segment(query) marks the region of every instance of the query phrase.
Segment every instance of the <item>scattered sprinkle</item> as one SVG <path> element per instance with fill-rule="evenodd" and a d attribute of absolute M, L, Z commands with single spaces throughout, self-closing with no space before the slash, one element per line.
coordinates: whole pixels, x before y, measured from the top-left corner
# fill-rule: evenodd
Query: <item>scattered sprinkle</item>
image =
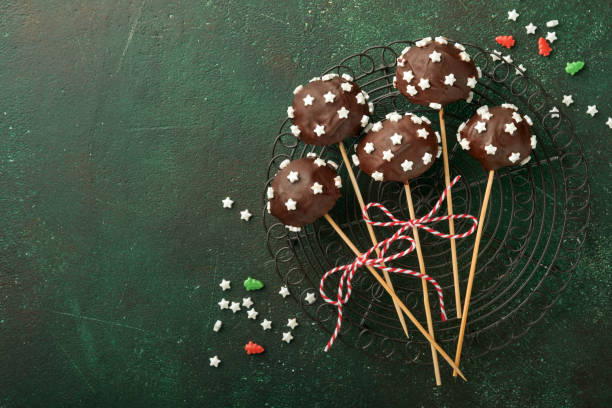
<path fill-rule="evenodd" d="M 218 320 L 214 323 L 213 330 L 215 332 L 219 332 L 222 326 L 222 321 Z"/>
<path fill-rule="evenodd" d="M 222 289 L 224 291 L 229 290 L 231 287 L 231 282 L 228 280 L 223 279 L 221 283 L 219 285 Z"/>
<path fill-rule="evenodd" d="M 218 366 L 221 362 L 221 361 L 216 354 L 214 357 L 210 358 L 209 357 L 210 365 L 211 366 L 218 367 Z"/>
<path fill-rule="evenodd" d="M 260 281 L 251 277 L 248 277 L 244 282 L 244 286 L 247 291 L 259 290 L 263 288 L 264 286 L 263 282 Z"/>
<path fill-rule="evenodd" d="M 291 342 L 293 340 L 293 336 L 292 336 L 291 332 L 283 332 L 282 337 L 282 341 L 286 342 L 287 344 Z"/>
<path fill-rule="evenodd" d="M 550 28 L 553 27 L 557 26 L 559 23 L 559 21 L 555 19 L 556 20 L 551 20 L 547 22 L 546 21 L 546 26 Z"/>
<path fill-rule="evenodd" d="M 538 44 L 539 54 L 543 56 L 548 56 L 552 50 L 552 49 L 544 37 L 540 37 L 538 41 Z"/>
<path fill-rule="evenodd" d="M 248 319 L 251 319 L 256 320 L 258 313 L 255 309 L 251 308 L 253 309 L 249 309 L 247 312 Z"/>
<path fill-rule="evenodd" d="M 572 95 L 563 95 L 563 98 L 562 103 L 569 107 L 574 101 Z"/>
<path fill-rule="evenodd" d="M 264 319 L 260 324 L 265 332 L 265 330 L 270 330 L 272 322 L 270 320 Z"/>
<path fill-rule="evenodd" d="M 566 64 L 565 71 L 569 74 L 573 76 L 574 75 L 584 67 L 585 63 L 582 61 L 576 61 L 572 62 L 569 62 Z"/>
<path fill-rule="evenodd" d="M 230 308 L 229 307 L 229 301 L 223 298 L 222 299 L 218 304 L 221 310 Z"/>
<path fill-rule="evenodd" d="M 551 113 L 551 118 L 559 118 L 559 111 L 557 107 L 556 106 L 550 109 L 549 113 Z"/>
<path fill-rule="evenodd" d="M 525 26 L 525 27 L 527 34 L 535 34 L 537 27 L 538 26 L 532 25 L 534 24 L 530 22 L 529 25 Z"/>
<path fill-rule="evenodd" d="M 287 326 L 291 328 L 292 330 L 296 328 L 299 324 L 297 323 L 297 319 L 295 318 L 291 318 L 293 319 L 288 319 L 288 321 Z"/>
<path fill-rule="evenodd" d="M 253 304 L 253 302 L 251 298 L 252 297 L 242 298 L 242 306 L 248 308 L 250 308 Z"/>
<path fill-rule="evenodd" d="M 606 120 L 606 125 L 610 128 L 612 129 L 612 117 L 608 117 L 607 122 Z"/>
<path fill-rule="evenodd" d="M 509 49 L 513 47 L 515 45 L 515 41 L 512 35 L 508 35 L 504 36 L 497 36 L 495 39 L 496 42 L 501 45 Z"/>
<path fill-rule="evenodd" d="M 234 202 L 230 197 L 226 197 L 223 201 L 222 199 L 223 207 L 224 208 L 232 208 L 232 206 Z"/>
<path fill-rule="evenodd" d="M 306 294 L 305 300 L 309 305 L 313 304 L 316 300 L 316 298 L 315 293 L 311 292 L 310 292 Z"/>
<path fill-rule="evenodd" d="M 245 345 L 244 349 L 248 355 L 255 354 L 260 354 L 264 352 L 264 348 L 258 344 L 254 343 L 250 341 Z"/>
<path fill-rule="evenodd" d="M 526 70 L 526 68 L 522 65 L 524 64 L 520 64 L 515 70 L 516 75 L 521 75 L 521 77 Z"/>
<path fill-rule="evenodd" d="M 282 286 L 278 293 L 284 298 L 285 298 L 291 294 L 286 286 Z"/>
<path fill-rule="evenodd" d="M 546 39 L 548 42 L 552 44 L 553 42 L 557 40 L 556 33 L 557 32 L 547 32 Z"/>
<path fill-rule="evenodd" d="M 246 209 L 240 212 L 241 215 L 240 216 L 241 220 L 248 221 L 249 221 L 252 216 L 248 209 Z"/>
<path fill-rule="evenodd" d="M 588 105 L 588 107 L 586 113 L 594 117 L 598 112 L 596 105 Z"/>
<path fill-rule="evenodd" d="M 232 302 L 230 307 L 229 308 L 234 314 L 239 311 L 241 310 L 240 305 L 238 302 Z"/>
<path fill-rule="evenodd" d="M 516 21 L 516 20 L 519 16 L 519 12 L 518 14 L 514 8 L 513 10 L 509 11 L 508 12 L 508 20 Z"/>

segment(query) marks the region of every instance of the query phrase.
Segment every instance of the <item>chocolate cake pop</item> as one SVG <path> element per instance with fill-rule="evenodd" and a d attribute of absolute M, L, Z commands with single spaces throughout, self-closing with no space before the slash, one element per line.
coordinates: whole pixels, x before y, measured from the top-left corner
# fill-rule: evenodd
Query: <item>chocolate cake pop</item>
<path fill-rule="evenodd" d="M 294 120 L 290 130 L 294 135 L 307 144 L 318 145 L 328 145 L 339 142 L 348 137 L 357 135 L 361 129 L 366 127 L 370 120 L 369 116 L 373 111 L 373 104 L 368 102 L 369 98 L 368 94 L 360 89 L 351 76 L 347 74 L 340 76 L 333 73 L 314 78 L 307 84 L 298 86 L 294 91 L 294 97 L 293 104 L 287 110 L 288 116 Z"/>
<path fill-rule="evenodd" d="M 451 44 L 443 37 L 436 37 L 434 42 L 430 36 L 416 42 L 414 47 L 406 47 L 397 61 L 396 76 L 394 80 L 394 86 L 413 103 L 429 106 L 434 109 L 440 109 L 445 105 L 463 99 L 471 101 L 472 91 L 481 75 L 480 69 L 477 68 L 462 44 L 457 43 Z"/>
<path fill-rule="evenodd" d="M 527 115 L 522 116 L 515 105 L 506 103 L 492 108 L 485 105 L 478 108 L 477 113 L 466 122 L 461 124 L 458 129 L 457 139 L 463 149 L 467 151 L 470 155 L 481 163 L 486 171 L 495 170 L 505 166 L 524 165 L 530 160 L 530 151 L 536 147 L 537 141 L 536 136 L 532 135 L 530 127 L 533 123 Z"/>
<path fill-rule="evenodd" d="M 334 168 L 336 163 L 318 158 L 315 153 L 309 153 L 307 157 L 291 161 L 286 160 L 281 163 L 280 170 L 275 176 L 270 186 L 267 190 L 267 196 L 269 200 L 267 206 L 269 212 L 276 217 L 292 231 L 299 231 L 301 226 L 312 223 L 317 219 L 328 213 L 341 195 L 340 190 L 342 183 Z"/>
<path fill-rule="evenodd" d="M 361 140 L 356 150 L 357 154 L 357 163 L 364 172 L 371 175 L 376 181 L 394 181 L 405 182 L 420 175 L 430 168 L 439 152 L 437 132 L 433 131 L 427 118 L 408 113 L 403 116 L 395 111 L 387 115 L 387 120 L 375 123 L 370 130 Z"/>

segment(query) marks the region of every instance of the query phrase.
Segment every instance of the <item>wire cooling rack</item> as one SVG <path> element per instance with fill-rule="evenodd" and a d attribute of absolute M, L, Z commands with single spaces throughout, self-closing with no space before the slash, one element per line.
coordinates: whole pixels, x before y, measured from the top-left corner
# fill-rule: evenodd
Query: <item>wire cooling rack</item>
<path fill-rule="evenodd" d="M 538 82 L 512 64 L 487 50 L 463 43 L 483 74 L 476 87 L 471 103 L 461 101 L 445 107 L 451 174 L 463 177 L 453 190 L 454 212 L 478 215 L 488 174 L 454 142 L 457 127 L 482 105 L 494 106 L 506 102 L 513 103 L 533 120 L 532 130 L 539 140 L 531 161 L 524 166 L 500 169 L 496 174 L 482 238 L 463 353 L 465 359 L 474 358 L 503 347 L 527 333 L 557 301 L 573 274 L 580 258 L 590 216 L 590 190 L 585 159 L 571 122 L 562 110 L 550 112 L 555 103 Z M 275 271 L 308 316 L 319 324 L 322 330 L 331 333 L 335 325 L 336 309 L 321 300 L 317 290 L 321 276 L 332 267 L 351 262 L 355 257 L 323 219 L 297 233 L 290 232 L 264 209 L 264 223 L 268 250 L 274 261 Z M 366 270 L 358 270 L 353 283 L 353 294 L 345 308 L 340 340 L 374 357 L 408 363 L 430 364 L 430 350 L 427 342 L 409 322 L 410 339 L 405 338 L 390 297 Z M 415 44 L 411 41 L 398 41 L 382 46 L 374 46 L 347 58 L 325 72 L 349 73 L 376 105 L 372 121 L 382 120 L 389 111 L 412 111 L 429 117 L 435 128 L 439 127 L 437 112 L 408 102 L 392 85 L 397 58 L 405 46 Z M 420 236 L 427 270 L 443 287 L 449 321 L 439 321 L 437 298 L 431 286 L 429 296 L 437 341 L 446 349 L 452 350 L 459 332 L 460 321 L 456 317 L 449 241 L 421 232 Z M 267 174 L 266 188 L 283 160 L 300 158 L 312 151 L 340 164 L 342 160 L 337 146 L 320 147 L 305 145 L 290 133 L 291 120 L 287 119 L 281 125 L 273 146 Z M 362 251 L 369 248 L 371 243 L 345 167 L 341 164 L 338 170 L 344 181 L 343 195 L 330 214 Z M 357 179 L 366 202 L 379 201 L 401 219 L 409 219 L 403 184 L 391 182 L 378 183 L 355 167 Z M 432 207 L 444 188 L 443 166 L 440 158 L 429 171 L 410 183 L 417 216 L 424 215 Z M 420 280 L 412 277 L 392 276 L 396 293 L 424 325 L 425 319 Z M 474 241 L 472 237 L 456 241 L 462 298 L 465 292 Z M 419 270 L 415 254 L 396 260 L 393 265 Z M 392 235 L 393 229 L 375 227 L 379 241 Z M 317 293 L 317 301 L 311 305 L 303 300 L 308 292 Z M 359 136 L 344 141 L 351 155 Z M 469 226 L 456 219 L 455 231 L 465 231 Z M 329 293 L 334 294 L 337 281 L 330 279 Z M 445 232 L 447 224 L 442 221 L 436 225 Z"/>

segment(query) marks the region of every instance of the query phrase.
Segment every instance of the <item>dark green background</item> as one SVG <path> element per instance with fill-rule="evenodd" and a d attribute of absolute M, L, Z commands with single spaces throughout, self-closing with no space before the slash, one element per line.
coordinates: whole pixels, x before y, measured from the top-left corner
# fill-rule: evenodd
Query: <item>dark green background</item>
<path fill-rule="evenodd" d="M 610 110 L 610 2 L 540 1 L 503 2 L 479 1 L 323 1 L 311 2 L 163 0 L 11 0 L 0 3 L 0 333 L 0 406 L 246 406 L 259 407 L 374 406 L 601 407 L 610 405 L 610 247 L 609 243 L 610 129 L 604 124 Z M 463 365 L 470 382 L 455 382 L 443 364 L 444 387 L 435 388 L 429 368 L 395 366 L 370 359 L 340 344 L 329 355 L 321 352 L 327 336 L 303 317 L 294 301 L 282 301 L 263 241 L 260 201 L 271 144 L 295 86 L 365 46 L 440 34 L 493 48 L 495 35 L 514 34 L 518 44 L 509 53 L 555 95 L 572 93 L 576 102 L 567 110 L 583 143 L 591 174 L 593 218 L 581 265 L 561 300 L 527 336 L 499 352 Z M 253 294 L 257 310 L 274 321 L 274 330 L 263 333 L 257 323 L 240 314 L 221 313 L 216 304 L 222 296 L 235 300 L 245 295 L 239 284 L 250 274 L 266 281 L 266 289 Z M 536 37 L 526 35 L 523 26 L 533 21 L 540 29 L 553 17 L 561 21 L 550 58 L 537 56 Z M 280 343 L 281 320 L 294 315 L 301 321 L 292 344 Z M 247 357 L 240 349 L 250 339 L 268 348 L 262 356 Z M 573 78 L 563 72 L 566 61 L 586 60 L 586 68 Z M 238 210 L 248 207 L 255 215 L 249 224 L 239 220 Z M 234 210 L 222 210 L 220 200 L 228 194 L 236 200 Z M 222 294 L 217 285 L 222 278 L 232 279 L 233 290 Z M 217 353 L 223 361 L 218 370 L 208 366 L 208 358 Z M 586 104 L 597 104 L 600 113 L 594 118 L 585 115 Z M 521 15 L 516 23 L 506 20 L 506 12 L 515 7 Z M 214 333 L 211 326 L 218 317 L 225 321 L 222 332 Z"/>

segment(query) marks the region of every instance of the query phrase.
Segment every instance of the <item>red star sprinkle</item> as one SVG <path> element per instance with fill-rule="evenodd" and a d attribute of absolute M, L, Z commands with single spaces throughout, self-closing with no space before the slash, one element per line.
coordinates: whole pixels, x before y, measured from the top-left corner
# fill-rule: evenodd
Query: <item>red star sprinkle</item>
<path fill-rule="evenodd" d="M 246 344 L 244 348 L 247 353 L 247 354 L 251 355 L 252 354 L 260 354 L 264 352 L 264 348 L 261 346 L 251 341 L 248 341 L 250 342 Z"/>
<path fill-rule="evenodd" d="M 548 56 L 552 50 L 552 49 L 544 37 L 540 37 L 538 41 L 538 44 L 539 54 L 544 56 Z"/>
<path fill-rule="evenodd" d="M 508 35 L 510 36 L 497 36 L 495 39 L 497 43 L 509 49 L 515 45 L 515 41 L 512 35 Z"/>

